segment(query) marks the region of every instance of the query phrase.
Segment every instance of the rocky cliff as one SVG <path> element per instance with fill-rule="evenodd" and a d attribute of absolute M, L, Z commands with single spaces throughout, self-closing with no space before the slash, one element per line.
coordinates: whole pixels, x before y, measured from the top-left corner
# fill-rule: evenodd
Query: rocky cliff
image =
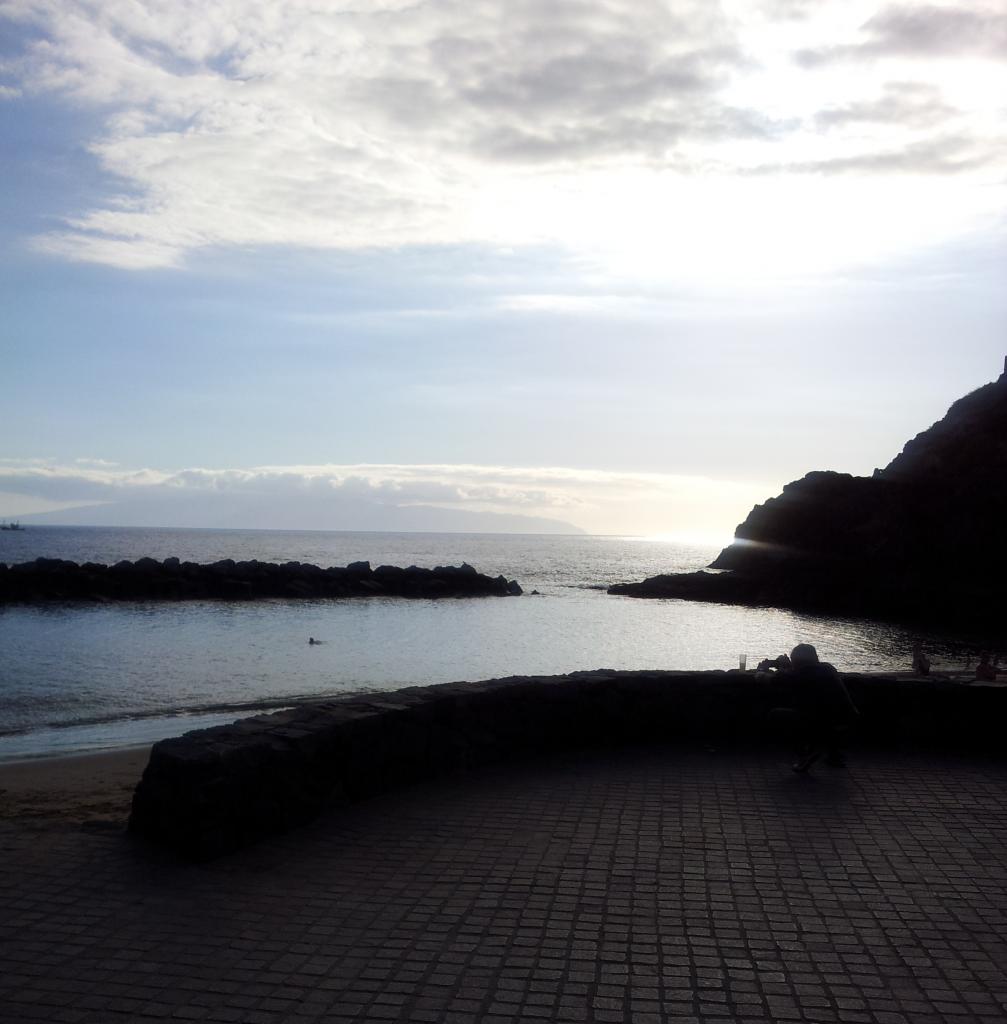
<path fill-rule="evenodd" d="M 774 605 L 825 612 L 1000 629 L 1007 564 L 1003 533 L 1007 494 L 1007 370 L 999 379 L 956 401 L 942 419 L 912 439 L 889 465 L 869 478 L 831 472 L 813 472 L 785 487 L 780 495 L 755 508 L 737 529 L 734 541 L 710 566 L 727 572 L 654 577 L 641 583 L 613 586 L 611 593 Z"/>

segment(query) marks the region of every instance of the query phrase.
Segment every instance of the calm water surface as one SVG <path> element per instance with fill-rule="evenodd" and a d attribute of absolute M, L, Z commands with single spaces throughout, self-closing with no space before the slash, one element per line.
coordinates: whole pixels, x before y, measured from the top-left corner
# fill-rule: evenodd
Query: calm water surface
<path fill-rule="evenodd" d="M 670 571 L 692 571 L 708 563 L 717 551 L 630 538 L 125 529 L 38 527 L 0 535 L 0 561 L 11 563 L 42 556 L 108 562 L 147 555 L 207 562 L 222 558 L 300 561 L 339 566 L 363 558 L 377 564 L 436 566 L 467 561 L 485 573 L 516 578 L 527 591 L 523 597 L 433 601 L 393 599 L 267 601 L 252 603 L 197 602 L 11 607 L 0 610 L 0 759 L 145 742 L 257 711 L 316 697 L 517 674 L 553 674 L 585 669 L 702 669 L 735 667 L 743 651 L 751 664 L 807 640 L 842 670 L 904 669 L 916 633 L 866 621 L 805 616 L 786 611 L 607 596 L 603 589 L 612 583 Z M 309 647 L 309 635 L 325 641 Z"/>

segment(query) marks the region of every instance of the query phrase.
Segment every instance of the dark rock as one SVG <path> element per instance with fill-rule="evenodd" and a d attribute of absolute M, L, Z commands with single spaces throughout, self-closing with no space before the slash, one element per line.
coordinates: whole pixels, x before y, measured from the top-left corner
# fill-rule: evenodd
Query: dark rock
<path fill-rule="evenodd" d="M 654 577 L 640 583 L 614 585 L 609 593 L 790 607 L 811 611 L 961 626 L 1003 637 L 1001 585 L 1007 574 L 1007 548 L 1002 539 L 1004 512 L 1007 507 L 1007 374 L 953 404 L 943 419 L 913 439 L 889 465 L 869 478 L 831 472 L 813 472 L 785 486 L 781 494 L 756 507 L 736 530 L 735 540 L 710 566 L 726 572 Z"/>
<path fill-rule="evenodd" d="M 285 596 L 296 597 L 311 597 L 315 596 L 315 590 L 308 581 L 295 579 L 289 581 L 285 586 L 284 590 Z"/>
<path fill-rule="evenodd" d="M 508 596 L 522 593 L 517 583 L 498 576 L 495 580 L 468 566 L 430 568 L 382 566 L 372 572 L 368 562 L 357 562 L 343 569 L 324 569 L 312 564 L 293 562 L 282 564 L 227 559 L 204 565 L 167 558 L 163 564 L 150 558 L 142 558 L 135 562 L 121 561 L 110 568 L 92 563 L 83 566 L 57 559 L 41 559 L 9 567 L 0 563 L 0 603 L 60 600 L 169 600 L 202 599 L 249 600 L 274 597 L 301 598 L 336 598 L 381 595 L 410 598 Z"/>

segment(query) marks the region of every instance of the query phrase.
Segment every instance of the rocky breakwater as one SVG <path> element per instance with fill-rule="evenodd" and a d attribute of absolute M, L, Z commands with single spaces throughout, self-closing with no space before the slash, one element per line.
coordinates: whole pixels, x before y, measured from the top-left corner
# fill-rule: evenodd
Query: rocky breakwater
<path fill-rule="evenodd" d="M 1007 371 L 999 379 L 954 402 L 945 417 L 914 438 L 888 466 L 865 478 L 833 472 L 813 472 L 785 486 L 781 494 L 756 507 L 737 529 L 734 541 L 710 566 L 722 572 L 656 576 L 641 582 L 615 585 L 608 592 L 637 597 L 661 597 L 785 607 L 814 612 L 883 618 L 966 628 L 986 635 L 990 643 L 1004 639 L 1003 590 L 1007 577 L 1007 548 L 1002 538 L 1004 510 L 1007 506 Z"/>
<path fill-rule="evenodd" d="M 621 672 L 605 670 L 550 677 L 522 677 L 412 688 L 307 705 L 157 742 L 133 799 L 129 830 L 194 859 L 207 859 L 309 821 L 324 809 L 432 776 L 463 772 L 505 759 L 557 750 L 642 742 L 714 744 L 718 749 L 772 742 L 765 725 L 768 710 L 786 701 L 778 679 L 771 674 L 733 671 L 677 672 Z M 937 680 L 908 680 L 885 676 L 846 675 L 844 679 L 863 716 L 853 744 L 907 744 L 1002 753 L 1002 723 L 1007 712 L 1007 689 L 957 686 Z"/>
<path fill-rule="evenodd" d="M 224 560 L 208 564 L 146 558 L 109 565 L 42 558 L 9 566 L 0 562 L 0 603 L 70 601 L 192 600 L 197 599 L 250 600 L 269 598 L 350 598 L 381 596 L 412 598 L 448 598 L 521 595 L 519 583 L 482 574 L 470 565 L 432 568 L 382 566 L 372 569 L 369 562 L 357 562 L 344 567 L 322 568 L 314 564 Z"/>

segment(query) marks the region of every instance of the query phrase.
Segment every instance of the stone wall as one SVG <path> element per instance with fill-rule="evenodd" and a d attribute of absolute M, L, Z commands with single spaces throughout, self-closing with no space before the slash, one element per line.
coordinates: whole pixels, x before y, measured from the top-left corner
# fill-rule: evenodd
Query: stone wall
<path fill-rule="evenodd" d="M 735 672 L 628 672 L 598 671 L 551 677 L 524 677 L 422 687 L 311 704 L 157 742 L 134 797 L 129 829 L 195 859 L 207 859 L 308 821 L 325 807 L 440 774 L 463 772 L 505 758 L 558 749 L 657 741 L 755 744 L 769 741 L 764 728 L 766 712 L 784 700 L 772 675 Z M 848 675 L 845 680 L 863 715 L 853 743 L 912 744 L 1000 751 L 1007 708 L 1006 688 L 972 687 L 938 681 Z"/>

